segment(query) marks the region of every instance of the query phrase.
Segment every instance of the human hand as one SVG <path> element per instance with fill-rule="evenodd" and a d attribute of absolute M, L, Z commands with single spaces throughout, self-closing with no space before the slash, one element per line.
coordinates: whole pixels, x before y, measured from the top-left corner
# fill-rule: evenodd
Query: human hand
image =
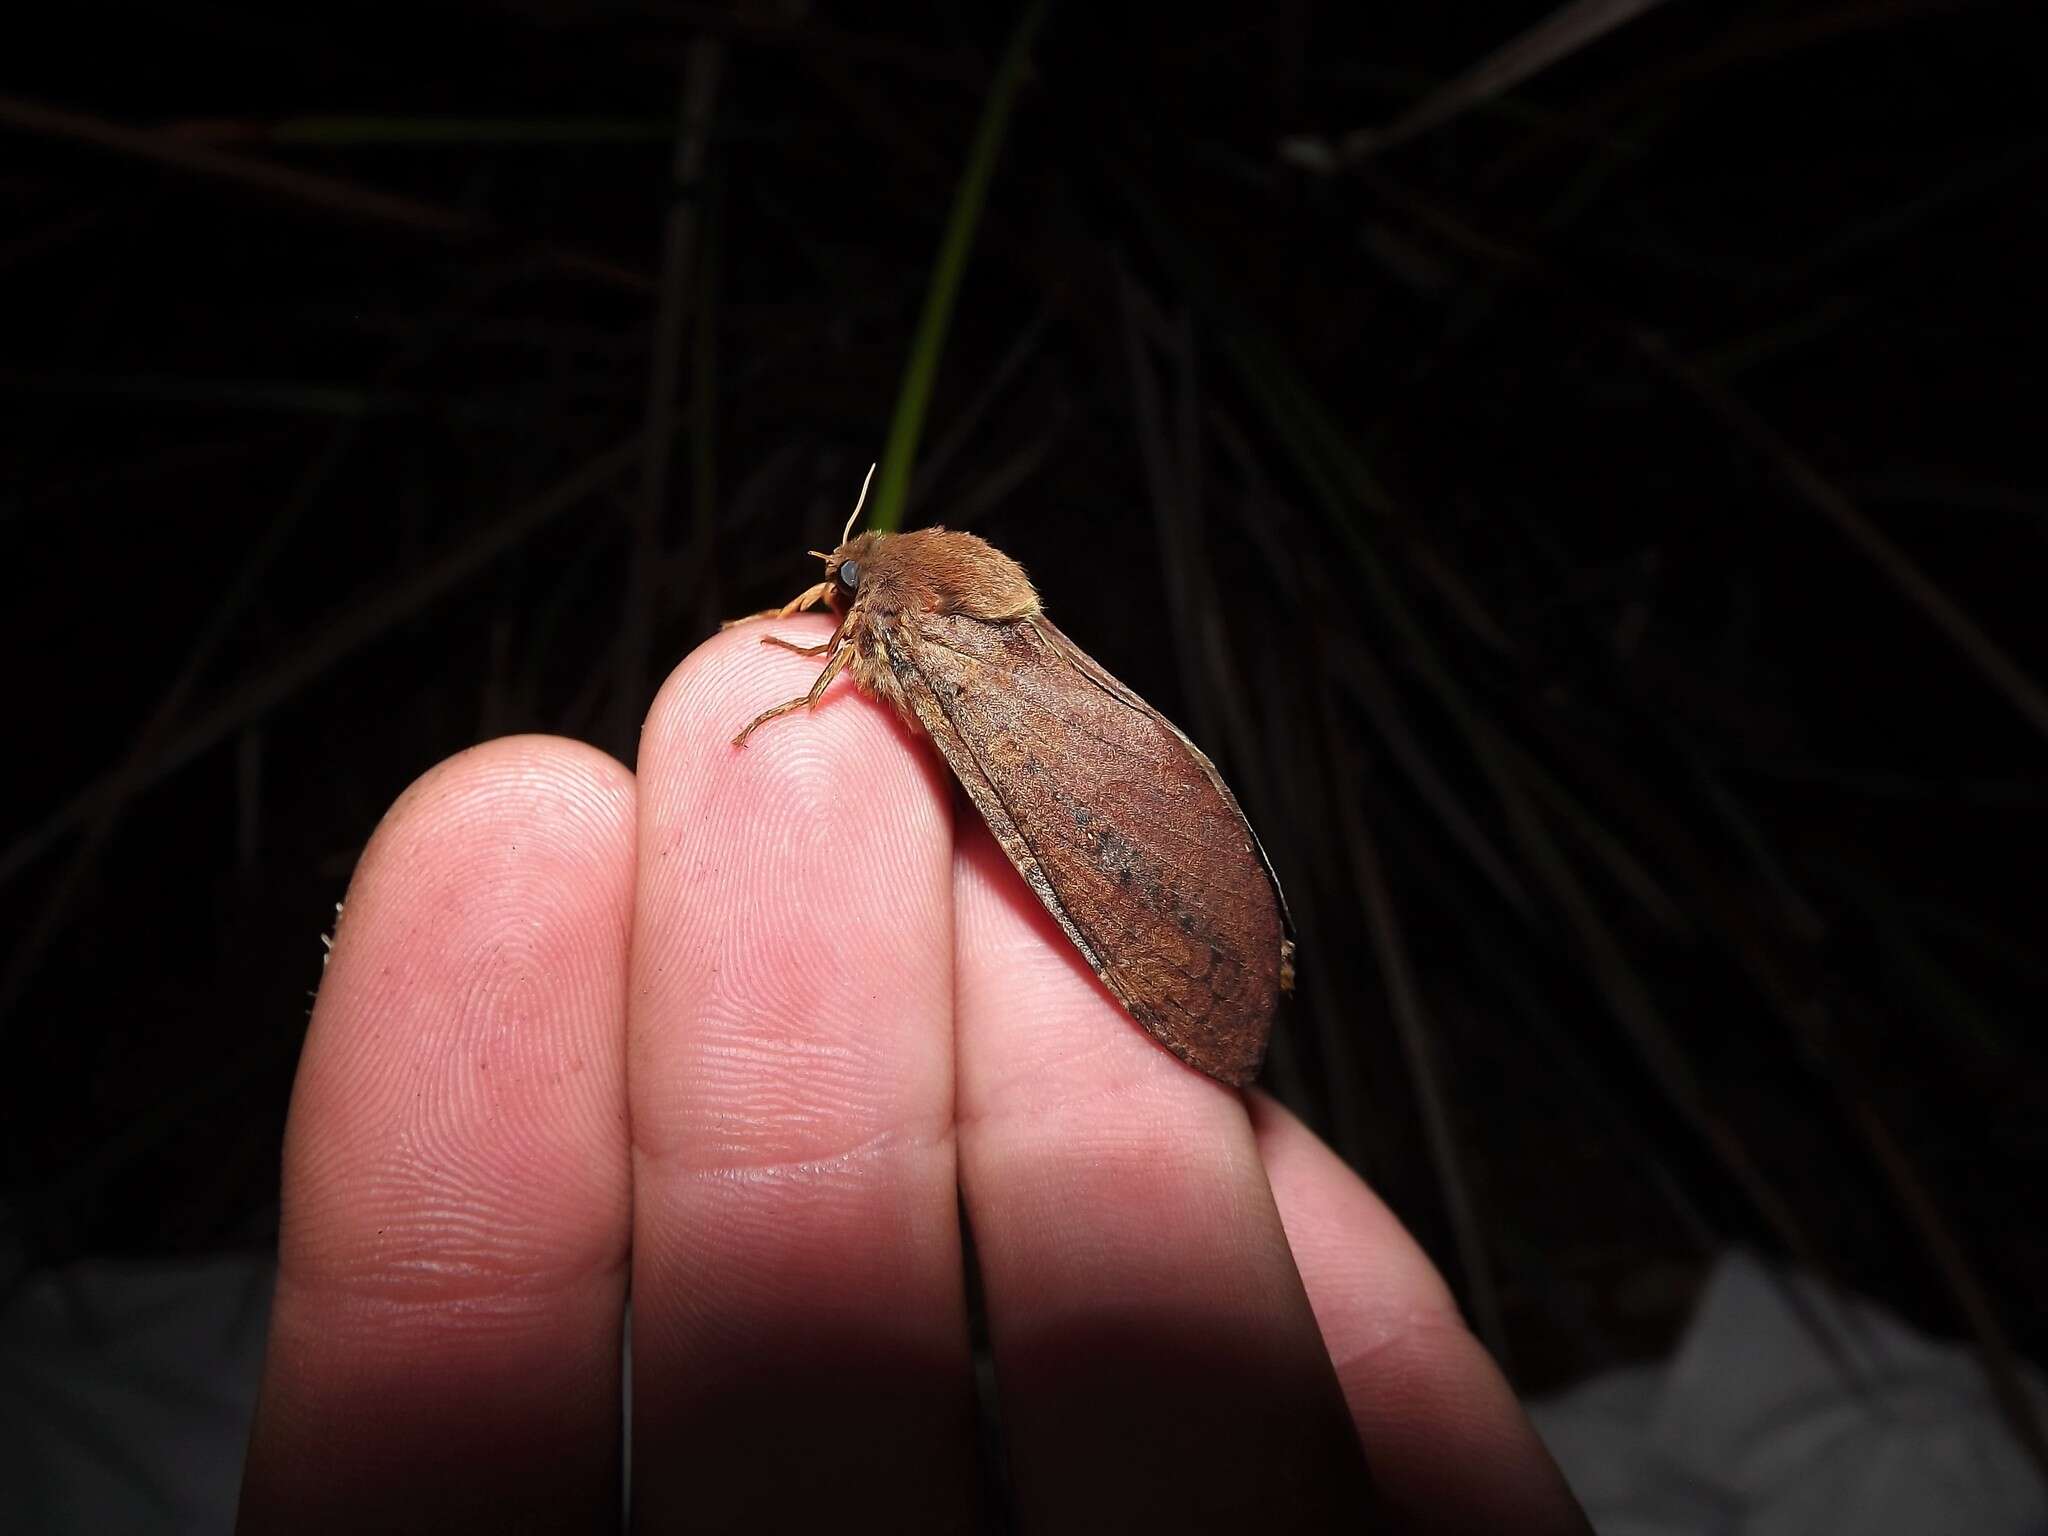
<path fill-rule="evenodd" d="M 746 626 L 710 640 L 670 677 L 645 724 L 637 777 L 595 750 L 548 737 L 494 741 L 440 765 L 399 798 L 361 859 L 307 1037 L 286 1137 L 280 1273 L 240 1519 L 244 1531 L 617 1529 L 622 1495 L 621 1326 L 632 1291 L 632 1509 L 636 1528 L 974 1529 L 982 1518 L 962 1213 L 986 1307 L 1014 1518 L 1020 1530 L 1373 1529 L 1584 1531 L 1583 1519 L 1518 1406 L 1422 1253 L 1365 1186 L 1277 1102 L 1205 1079 L 1156 1046 L 1115 1004 L 1004 860 L 927 746 L 847 686 L 736 751 L 731 731 L 816 670 Z M 806 617 L 773 632 L 816 640 L 830 626 Z"/>

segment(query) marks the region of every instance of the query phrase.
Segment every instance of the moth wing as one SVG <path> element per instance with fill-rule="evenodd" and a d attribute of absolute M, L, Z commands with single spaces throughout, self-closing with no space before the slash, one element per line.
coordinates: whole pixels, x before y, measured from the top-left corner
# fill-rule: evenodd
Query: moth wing
<path fill-rule="evenodd" d="M 1294 926 L 1282 886 L 1267 854 L 1239 803 L 1211 760 L 1180 729 L 1150 706 L 1062 632 L 1052 621 L 1040 615 L 1034 620 L 1063 658 L 1091 681 L 1125 703 L 1152 716 L 1178 737 L 1245 828 L 1273 891 L 1281 915 L 1286 951 L 1282 967 L 1282 990 L 1292 990 L 1291 964 Z"/>
<path fill-rule="evenodd" d="M 901 691 L 1023 878 L 1114 995 L 1153 1037 L 1197 1069 L 1235 1085 L 1250 1081 L 1263 1059 L 1281 980 L 1285 935 L 1278 895 L 1249 826 L 1212 765 L 1179 731 L 1042 620 L 989 624 L 960 615 L 918 614 L 899 621 L 911 631 L 885 643 L 888 663 Z"/>

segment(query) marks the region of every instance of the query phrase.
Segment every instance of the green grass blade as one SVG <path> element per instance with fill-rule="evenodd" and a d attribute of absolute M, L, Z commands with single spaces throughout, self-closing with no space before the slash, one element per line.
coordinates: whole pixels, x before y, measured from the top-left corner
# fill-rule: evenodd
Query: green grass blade
<path fill-rule="evenodd" d="M 868 526 L 888 532 L 901 525 L 917 448 L 957 294 L 971 250 L 1015 97 L 1034 41 L 1049 8 L 1049 0 L 1032 0 L 1013 32 L 985 102 L 965 169 L 956 191 L 900 388 L 882 460 Z"/>

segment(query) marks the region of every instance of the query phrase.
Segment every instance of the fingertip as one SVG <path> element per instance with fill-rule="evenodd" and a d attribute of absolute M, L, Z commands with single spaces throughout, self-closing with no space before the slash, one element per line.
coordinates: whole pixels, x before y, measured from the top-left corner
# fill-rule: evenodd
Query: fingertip
<path fill-rule="evenodd" d="M 769 635 L 811 642 L 831 633 L 828 620 L 808 615 L 741 625 L 713 636 L 677 665 L 656 695 L 640 743 L 641 885 L 636 915 L 636 964 L 643 976 L 659 976 L 663 1006 L 761 1038 L 763 1017 L 788 1022 L 816 1009 L 821 961 L 846 978 L 950 990 L 941 952 L 950 944 L 951 906 L 931 875 L 946 866 L 951 835 L 950 789 L 943 772 L 888 708 L 862 695 L 849 678 L 837 678 L 815 706 L 769 721 L 740 744 L 732 735 L 766 708 L 804 694 L 818 675 L 821 660 L 760 642 Z M 859 962 L 864 952 L 894 949 L 903 935 L 918 936 L 908 949 L 929 961 L 931 974 L 905 978 Z"/>
<path fill-rule="evenodd" d="M 1254 1131 L 1295 1262 L 1375 1476 L 1390 1504 L 1427 1530 L 1584 1533 L 1584 1517 L 1495 1362 L 1465 1325 L 1449 1286 L 1393 1213 L 1340 1157 L 1286 1107 L 1259 1089 L 1246 1093 Z"/>
<path fill-rule="evenodd" d="M 515 785 L 543 792 L 550 784 L 569 801 L 631 806 L 632 772 L 610 754 L 584 741 L 542 733 L 523 733 L 494 738 L 460 750 L 423 771 L 400 792 L 372 832 L 358 866 L 358 874 L 395 828 L 416 821 L 425 809 L 498 796 Z"/>
<path fill-rule="evenodd" d="M 609 1170 L 614 1217 L 623 1213 L 623 979 L 634 861 L 635 792 L 632 775 L 613 758 L 581 742 L 533 734 L 484 742 L 435 765 L 404 790 L 371 835 L 343 903 L 297 1079 L 286 1137 L 286 1275 L 381 1268 L 374 1237 L 391 1215 L 381 1204 L 433 1203 L 415 1184 L 407 1143 L 460 1147 L 478 1198 L 503 1200 L 524 1212 L 549 1188 L 562 1195 L 564 1219 L 594 1209 L 586 1191 L 564 1189 L 563 1172 L 586 1169 L 604 1185 Z M 487 1072 L 497 1057 L 488 1105 L 464 1065 Z"/>
<path fill-rule="evenodd" d="M 830 635 L 830 622 L 817 615 L 800 615 L 785 619 L 749 618 L 722 628 L 682 658 L 663 681 L 643 722 L 639 753 L 643 759 L 652 751 L 666 751 L 704 737 L 737 745 L 736 735 L 766 707 L 808 690 L 819 669 L 818 661 L 766 642 L 773 636 L 813 643 Z M 836 695 L 854 693 L 850 681 L 827 692 L 835 705 L 845 701 Z"/>
<path fill-rule="evenodd" d="M 487 742 L 433 768 L 401 794 L 370 840 L 352 882 L 299 1067 L 286 1138 L 280 1262 L 265 1376 L 244 1479 L 244 1529 L 465 1528 L 455 1512 L 488 1528 L 615 1505 L 619 1348 L 631 1208 L 624 1067 L 625 983 L 637 803 L 631 774 L 585 745 L 539 736 Z"/>

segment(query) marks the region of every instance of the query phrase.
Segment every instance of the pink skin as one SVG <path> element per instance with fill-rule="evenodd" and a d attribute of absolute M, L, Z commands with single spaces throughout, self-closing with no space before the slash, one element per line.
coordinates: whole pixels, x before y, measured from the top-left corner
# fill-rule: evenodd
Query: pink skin
<path fill-rule="evenodd" d="M 542 737 L 492 742 L 440 765 L 400 797 L 363 856 L 306 1044 L 285 1147 L 285 1218 L 271 1347 L 243 1493 L 244 1530 L 617 1528 L 621 1324 L 629 1280 L 633 1299 L 634 1516 L 642 1529 L 976 1529 L 978 1474 L 960 1210 L 964 1203 L 985 1295 L 1014 1495 L 1022 1530 L 1351 1527 L 1376 1497 L 1384 1529 L 1584 1531 L 1584 1523 L 1510 1393 L 1409 1236 L 1352 1173 L 1275 1102 L 1221 1088 L 1156 1048 L 1101 989 L 954 794 L 933 752 L 841 679 L 816 710 L 773 722 L 736 750 L 734 727 L 806 686 L 818 663 L 761 644 L 756 624 L 715 637 L 675 670 L 648 716 L 637 777 L 589 748 Z M 831 623 L 814 615 L 771 625 L 799 642 L 823 639 Z"/>

